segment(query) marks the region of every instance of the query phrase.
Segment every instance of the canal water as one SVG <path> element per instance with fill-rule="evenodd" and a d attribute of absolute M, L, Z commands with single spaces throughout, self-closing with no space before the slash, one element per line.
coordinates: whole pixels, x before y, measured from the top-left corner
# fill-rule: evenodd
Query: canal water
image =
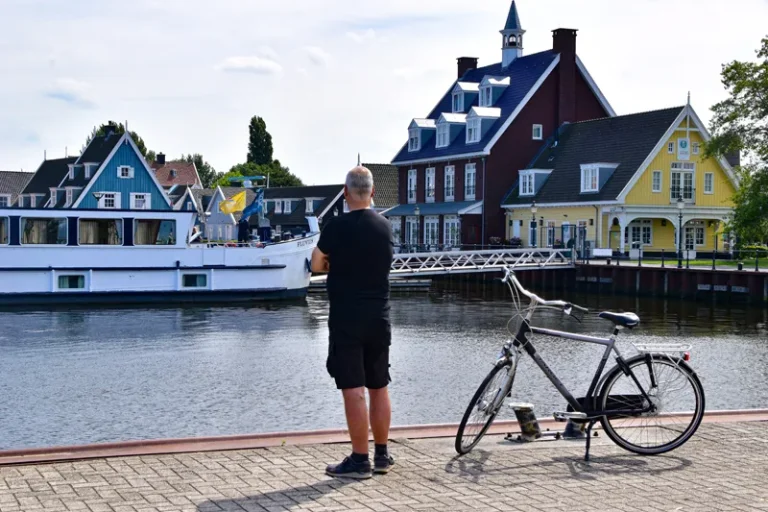
<path fill-rule="evenodd" d="M 254 307 L 212 307 L 152 309 L 96 309 L 0 312 L 0 448 L 5 449 L 141 439 L 257 433 L 343 427 L 342 399 L 325 371 L 328 308 L 325 295 L 311 295 L 305 302 Z M 399 295 L 392 300 L 393 344 L 391 351 L 393 419 L 395 425 L 458 422 L 471 396 L 490 367 L 505 336 L 510 304 L 497 289 L 483 294 L 447 290 Z M 701 375 L 709 410 L 768 407 L 768 312 L 744 306 L 575 294 L 557 297 L 591 308 L 636 311 L 642 318 L 641 328 L 622 336 L 621 350 L 627 355 L 634 353 L 631 342 L 671 342 L 692 344 L 692 364 Z M 602 351 L 600 346 L 544 339 L 537 348 L 552 368 L 576 394 L 585 391 Z M 541 417 L 564 406 L 564 401 L 528 358 L 522 361 L 512 400 L 532 402 Z M 581 325 L 554 312 L 539 315 L 538 324 L 606 336 L 611 325 L 591 315 Z M 513 418 L 513 411 L 505 409 L 500 417 Z"/>

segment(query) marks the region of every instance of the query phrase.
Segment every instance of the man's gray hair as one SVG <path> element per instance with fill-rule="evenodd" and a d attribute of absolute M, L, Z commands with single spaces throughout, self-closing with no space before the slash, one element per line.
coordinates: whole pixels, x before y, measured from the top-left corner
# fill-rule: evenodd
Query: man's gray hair
<path fill-rule="evenodd" d="M 370 198 L 373 190 L 373 176 L 369 169 L 363 166 L 357 166 L 348 172 L 345 183 L 348 191 L 355 199 L 364 200 Z"/>

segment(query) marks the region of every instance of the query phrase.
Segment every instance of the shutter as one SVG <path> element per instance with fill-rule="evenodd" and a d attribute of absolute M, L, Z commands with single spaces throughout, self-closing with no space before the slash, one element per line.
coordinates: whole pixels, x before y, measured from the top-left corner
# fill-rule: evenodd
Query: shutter
<path fill-rule="evenodd" d="M 122 193 L 119 192 L 115 193 L 115 209 L 122 209 L 121 194 Z"/>
<path fill-rule="evenodd" d="M 151 210 L 152 208 L 151 203 L 152 205 L 152 194 L 145 194 L 145 204 L 144 209 L 147 210 Z"/>
<path fill-rule="evenodd" d="M 133 167 L 130 167 L 129 170 L 129 176 L 130 178 L 134 178 L 134 172 L 135 172 Z"/>
<path fill-rule="evenodd" d="M 117 178 L 121 178 L 121 168 L 119 165 L 117 168 Z"/>

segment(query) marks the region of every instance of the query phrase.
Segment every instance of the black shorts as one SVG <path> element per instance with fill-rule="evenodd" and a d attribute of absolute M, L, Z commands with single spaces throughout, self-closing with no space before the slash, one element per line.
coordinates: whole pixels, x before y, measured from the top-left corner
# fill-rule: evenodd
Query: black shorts
<path fill-rule="evenodd" d="M 391 330 L 388 319 L 366 323 L 365 327 L 345 326 L 336 326 L 330 328 L 328 360 L 326 364 L 328 372 L 335 380 L 338 389 L 350 389 L 364 387 L 371 389 L 380 389 L 386 387 L 391 381 L 389 370 L 389 348 L 391 341 Z"/>

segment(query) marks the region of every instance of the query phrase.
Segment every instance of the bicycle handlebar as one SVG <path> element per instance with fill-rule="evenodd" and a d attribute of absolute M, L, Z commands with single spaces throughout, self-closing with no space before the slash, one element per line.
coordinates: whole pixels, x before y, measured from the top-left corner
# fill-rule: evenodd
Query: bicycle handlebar
<path fill-rule="evenodd" d="M 589 312 L 588 309 L 571 303 L 560 300 L 545 300 L 538 296 L 526 290 L 519 281 L 513 272 L 507 267 L 504 268 L 505 277 L 501 281 L 505 283 L 509 282 L 524 296 L 536 304 L 540 306 L 562 309 L 565 313 L 570 315 L 573 309 L 585 314 Z"/>

